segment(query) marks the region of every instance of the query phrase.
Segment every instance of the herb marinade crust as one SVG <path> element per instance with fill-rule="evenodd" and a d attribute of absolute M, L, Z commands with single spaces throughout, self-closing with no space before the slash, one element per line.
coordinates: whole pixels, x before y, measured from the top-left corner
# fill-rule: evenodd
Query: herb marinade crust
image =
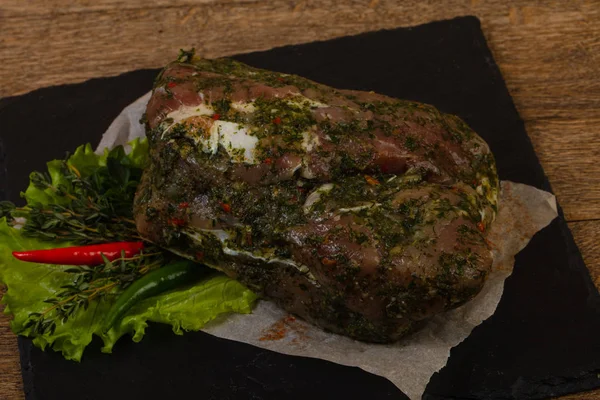
<path fill-rule="evenodd" d="M 491 266 L 491 255 L 484 236 L 497 211 L 498 181 L 494 159 L 486 143 L 458 117 L 442 113 L 430 105 L 395 99 L 370 92 L 338 90 L 295 76 L 257 69 L 229 59 L 205 60 L 184 51 L 177 60 L 166 67 L 157 78 L 145 118 L 150 145 L 151 160 L 136 194 L 135 211 L 138 230 L 143 237 L 183 256 L 203 262 L 230 275 L 290 311 L 329 330 L 363 340 L 380 342 L 395 341 L 428 316 L 461 305 L 480 291 Z"/>

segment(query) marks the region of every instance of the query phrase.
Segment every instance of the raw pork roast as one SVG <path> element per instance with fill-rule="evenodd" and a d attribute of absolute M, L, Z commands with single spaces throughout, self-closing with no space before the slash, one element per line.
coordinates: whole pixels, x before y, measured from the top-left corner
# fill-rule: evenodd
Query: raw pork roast
<path fill-rule="evenodd" d="M 480 291 L 492 264 L 485 233 L 496 214 L 498 183 L 494 160 L 486 143 L 458 117 L 442 113 L 432 106 L 367 92 L 334 89 L 297 76 L 257 69 L 229 59 L 206 60 L 183 51 L 177 60 L 166 67 L 157 78 L 145 118 L 151 158 L 136 196 L 135 209 L 137 228 L 144 238 L 176 253 L 218 269 L 291 312 L 327 330 L 365 341 L 386 342 L 397 340 L 429 316 L 462 305 Z"/>

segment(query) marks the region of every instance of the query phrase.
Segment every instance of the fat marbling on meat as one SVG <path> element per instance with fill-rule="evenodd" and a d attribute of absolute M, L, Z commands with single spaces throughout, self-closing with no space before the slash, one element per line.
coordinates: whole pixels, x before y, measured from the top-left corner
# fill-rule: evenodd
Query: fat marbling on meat
<path fill-rule="evenodd" d="M 475 296 L 483 286 L 492 261 L 485 234 L 496 214 L 498 183 L 494 159 L 486 143 L 458 117 L 442 113 L 432 106 L 367 92 L 335 89 L 297 76 L 257 69 L 230 59 L 203 59 L 184 51 L 177 60 L 167 65 L 157 78 L 145 117 L 151 156 L 135 198 L 136 226 L 143 237 L 176 253 L 225 272 L 283 308 L 327 330 L 365 341 L 386 342 L 397 340 L 432 315 L 459 306 Z"/>

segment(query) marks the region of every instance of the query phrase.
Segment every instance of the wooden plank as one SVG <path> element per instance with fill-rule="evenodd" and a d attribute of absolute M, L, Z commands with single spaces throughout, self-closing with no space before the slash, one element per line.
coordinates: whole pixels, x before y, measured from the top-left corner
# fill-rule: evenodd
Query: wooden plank
<path fill-rule="evenodd" d="M 9 319 L 7 315 L 0 313 L 0 400 L 20 399 L 24 398 L 20 365 L 19 353 L 17 345 L 17 336 L 10 330 L 9 323 Z M 4 288 L 0 288 L 0 296 L 4 295 Z M 3 312 L 4 307 L 2 305 L 0 308 Z"/>
<path fill-rule="evenodd" d="M 502 68 L 505 61 L 509 67 L 516 63 L 518 74 L 527 73 L 530 84 L 548 75 L 548 71 L 570 71 L 562 57 L 550 63 L 538 63 L 548 54 L 547 49 L 559 49 L 581 41 L 587 36 L 596 37 L 600 26 L 582 22 L 599 16 L 600 11 L 592 9 L 588 16 L 583 1 L 568 2 L 558 10 L 551 8 L 540 9 L 511 7 L 498 0 L 483 8 L 479 2 L 450 1 L 442 8 L 435 1 L 424 2 L 413 0 L 402 3 L 353 1 L 336 6 L 336 2 L 283 1 L 239 3 L 190 2 L 196 6 L 116 8 L 113 1 L 104 0 L 100 3 L 114 4 L 106 10 L 96 11 L 93 5 L 84 8 L 86 12 L 55 13 L 51 10 L 66 8 L 70 1 L 49 1 L 45 13 L 28 13 L 17 18 L 10 16 L 5 5 L 0 5 L 4 39 L 0 47 L 0 57 L 5 61 L 2 67 L 7 76 L 26 70 L 26 79 L 13 79 L 2 86 L 0 95 L 23 93 L 37 87 L 60 83 L 81 81 L 90 77 L 112 75 L 132 69 L 163 66 L 180 46 L 196 46 L 207 58 L 289 44 L 313 41 L 372 30 L 417 24 L 432 20 L 479 12 L 482 23 Z M 539 47 L 539 42 L 547 42 L 540 51 L 531 51 L 532 46 Z M 30 2 L 20 2 L 25 12 Z M 592 63 L 585 63 L 595 72 L 597 67 Z M 548 22 L 557 19 L 556 14 L 561 16 L 553 25 Z M 534 14 L 537 18 L 519 16 Z M 574 74 L 572 80 L 582 78 Z"/>
<path fill-rule="evenodd" d="M 580 393 L 576 393 L 571 395 L 563 396 L 559 398 L 555 398 L 555 399 L 566 400 L 598 400 L 600 397 L 600 390 L 594 390 L 592 391 L 584 392 Z"/>
<path fill-rule="evenodd" d="M 71 0 L 35 0 L 31 1 L 17 0 L 3 0 L 1 7 L 4 16 L 43 16 L 47 17 L 70 13 L 89 13 L 114 10 L 149 9 L 162 8 L 185 7 L 193 7 L 206 4 L 216 5 L 214 4 L 249 3 L 257 1 L 255 0 L 131 0 L 127 1 L 117 0 L 79 0 L 75 1 Z"/>
<path fill-rule="evenodd" d="M 584 260 L 590 272 L 591 277 L 596 287 L 600 290 L 600 220 L 593 221 L 583 221 L 570 223 L 569 226 L 577 244 L 581 251 Z"/>
<path fill-rule="evenodd" d="M 600 116 L 586 119 L 549 118 L 532 120 L 526 123 L 526 129 L 533 142 L 537 155 L 541 162 L 550 181 L 554 191 L 568 221 L 575 221 L 600 218 Z"/>

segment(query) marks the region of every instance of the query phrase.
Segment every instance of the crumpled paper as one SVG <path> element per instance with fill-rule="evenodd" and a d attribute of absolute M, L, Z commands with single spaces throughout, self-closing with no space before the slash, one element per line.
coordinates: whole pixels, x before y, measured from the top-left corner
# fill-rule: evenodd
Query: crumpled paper
<path fill-rule="evenodd" d="M 451 349 L 465 339 L 475 327 L 493 314 L 502 295 L 505 280 L 512 272 L 515 255 L 526 246 L 534 234 L 549 224 L 557 215 L 556 201 L 553 194 L 522 184 L 502 180 L 499 212 L 490 229 L 488 239 L 491 243 L 494 260 L 492 270 L 482 290 L 473 300 L 458 308 L 431 318 L 421 330 L 393 344 L 386 345 L 365 343 L 325 331 L 290 315 L 271 302 L 265 300 L 259 301 L 252 314 L 233 314 L 214 321 L 205 327 L 204 331 L 219 337 L 242 342 L 286 354 L 318 358 L 349 366 L 355 366 L 388 379 L 412 399 L 420 399 L 431 376 L 445 365 Z M 136 138 L 145 136 L 144 128 L 139 121 L 150 97 L 148 93 L 123 110 L 103 136 L 97 150 L 123 145 Z"/>

